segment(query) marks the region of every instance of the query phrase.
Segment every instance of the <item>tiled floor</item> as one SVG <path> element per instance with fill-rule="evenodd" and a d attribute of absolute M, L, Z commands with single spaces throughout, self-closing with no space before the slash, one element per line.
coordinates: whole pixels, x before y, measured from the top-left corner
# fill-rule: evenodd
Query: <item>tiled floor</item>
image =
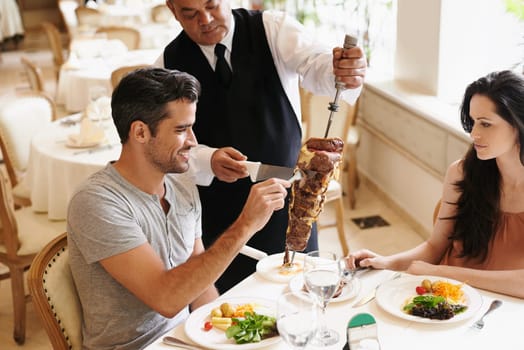
<path fill-rule="evenodd" d="M 423 238 L 407 225 L 404 220 L 387 205 L 381 201 L 379 196 L 371 191 L 363 182 L 357 193 L 357 204 L 355 210 L 346 209 L 345 226 L 345 232 L 349 241 L 350 249 L 353 250 L 365 247 L 382 254 L 388 254 L 409 248 L 421 242 Z M 10 284 L 8 280 L 0 282 L 0 349 L 7 350 L 24 348 L 35 350 L 52 349 L 40 322 L 35 313 L 31 303 L 28 304 L 27 317 L 26 343 L 23 347 L 17 346 L 12 338 L 12 310 Z M 16 92 L 15 88 L 19 90 L 27 88 L 28 84 L 23 76 L 19 60 L 21 52 L 2 52 L 0 63 L 0 102 L 2 96 Z M 44 69 L 44 74 L 48 81 L 49 92 L 54 93 L 53 71 L 50 51 L 25 51 L 25 53 Z M 352 222 L 351 218 L 366 217 L 364 216 L 379 215 L 391 225 L 377 228 L 361 229 Z M 320 231 L 320 244 L 321 248 L 340 252 L 336 229 L 330 228 Z M 320 219 L 327 221 L 334 219 L 333 210 L 329 204 Z"/>

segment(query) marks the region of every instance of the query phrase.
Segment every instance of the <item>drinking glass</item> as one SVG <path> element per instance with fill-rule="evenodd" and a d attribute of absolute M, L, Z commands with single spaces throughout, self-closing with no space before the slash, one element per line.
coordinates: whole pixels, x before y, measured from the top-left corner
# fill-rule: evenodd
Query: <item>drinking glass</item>
<path fill-rule="evenodd" d="M 99 122 L 103 119 L 103 115 L 105 111 L 103 109 L 103 99 L 108 96 L 108 92 L 105 86 L 96 85 L 89 87 L 88 92 L 89 96 L 89 103 L 87 107 L 87 116 L 91 121 L 95 122 Z"/>
<path fill-rule="evenodd" d="M 316 300 L 310 294 L 302 291 L 297 292 L 290 292 L 282 294 L 277 301 L 277 326 L 279 333 L 286 344 L 290 345 L 291 348 L 297 350 L 304 349 L 316 334 L 317 328 L 317 322 L 318 316 Z"/>
<path fill-rule="evenodd" d="M 326 324 L 325 312 L 326 308 L 339 286 L 341 277 L 341 266 L 336 254 L 328 251 L 312 251 L 305 256 L 304 265 L 304 279 L 307 290 L 314 296 L 322 312 L 320 326 L 316 335 L 312 342 L 313 345 L 322 346 L 328 346 L 337 343 L 339 339 L 339 335 L 335 330 L 329 329 Z"/>

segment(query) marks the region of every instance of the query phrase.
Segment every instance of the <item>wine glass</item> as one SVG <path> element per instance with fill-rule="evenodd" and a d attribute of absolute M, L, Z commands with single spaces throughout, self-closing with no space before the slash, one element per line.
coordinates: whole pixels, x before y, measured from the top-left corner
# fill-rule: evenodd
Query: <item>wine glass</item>
<path fill-rule="evenodd" d="M 312 251 L 305 256 L 304 265 L 304 279 L 307 290 L 316 298 L 317 303 L 320 307 L 322 312 L 322 319 L 317 333 L 311 344 L 319 346 L 329 346 L 337 343 L 339 339 L 339 334 L 334 330 L 327 328 L 325 317 L 326 308 L 339 286 L 341 277 L 341 266 L 336 254 L 328 251 Z"/>
<path fill-rule="evenodd" d="M 317 328 L 317 322 L 318 316 L 316 300 L 310 294 L 302 291 L 297 292 L 290 292 L 282 294 L 277 301 L 277 326 L 279 333 L 285 342 L 295 350 L 304 349 L 316 334 Z"/>

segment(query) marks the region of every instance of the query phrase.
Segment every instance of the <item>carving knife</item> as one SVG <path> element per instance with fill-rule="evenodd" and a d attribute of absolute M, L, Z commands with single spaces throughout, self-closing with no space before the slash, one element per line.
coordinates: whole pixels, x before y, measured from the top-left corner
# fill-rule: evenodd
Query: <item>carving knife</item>
<path fill-rule="evenodd" d="M 262 164 L 261 162 L 244 161 L 245 164 L 250 175 L 251 182 L 256 182 L 265 180 L 274 177 L 289 180 L 294 174 L 295 169 L 293 168 L 273 165 Z"/>
<path fill-rule="evenodd" d="M 362 298 L 351 307 L 354 308 L 362 306 L 375 299 L 376 293 L 377 290 L 382 283 L 379 283 L 371 292 Z M 396 272 L 391 278 L 387 279 L 387 281 L 396 279 L 402 277 L 401 273 Z"/>

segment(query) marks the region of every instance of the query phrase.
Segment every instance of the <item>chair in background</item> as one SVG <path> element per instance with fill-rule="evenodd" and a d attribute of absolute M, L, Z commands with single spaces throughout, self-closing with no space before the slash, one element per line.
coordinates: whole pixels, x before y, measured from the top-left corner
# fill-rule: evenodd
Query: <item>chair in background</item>
<path fill-rule="evenodd" d="M 344 224 L 344 206 L 342 185 L 336 180 L 331 180 L 327 189 L 325 203 L 334 202 L 335 208 L 335 222 L 326 224 L 320 221 L 322 220 L 317 221 L 317 226 L 319 231 L 325 228 L 332 227 L 336 227 L 343 254 L 346 256 L 349 252 L 349 246 L 345 235 Z M 313 94 L 300 87 L 301 106 L 302 112 L 302 119 L 303 127 L 305 131 L 304 136 L 304 140 L 306 140 L 313 136 L 312 133 L 313 128 L 312 109 Z"/>
<path fill-rule="evenodd" d="M 28 58 L 22 55 L 20 59 L 23 66 L 29 82 L 32 91 L 44 93 L 45 92 L 44 87 L 44 80 L 42 70 L 33 62 Z"/>
<path fill-rule="evenodd" d="M 139 69 L 144 68 L 149 66 L 144 64 L 143 65 L 139 65 L 127 66 L 121 67 L 114 70 L 111 75 L 111 82 L 113 89 L 117 86 L 123 77 L 130 72 Z"/>
<path fill-rule="evenodd" d="M 107 39 L 117 39 L 122 41 L 126 46 L 130 50 L 134 50 L 139 49 L 140 45 L 140 32 L 134 28 L 121 26 L 109 26 L 105 27 L 99 27 L 96 31 L 96 33 L 105 33 Z"/>
<path fill-rule="evenodd" d="M 54 222 L 48 220 L 47 214 L 35 214 L 30 206 L 15 211 L 12 189 L 9 179 L 0 169 L 0 219 L 2 226 L 0 233 L 0 262 L 8 267 L 8 272 L 0 274 L 0 280 L 10 278 L 13 303 L 14 319 L 14 331 L 13 336 L 16 343 L 21 345 L 25 342 L 26 308 L 26 303 L 31 297 L 25 294 L 24 277 L 24 271 L 28 270 L 36 254 L 50 241 L 64 231 L 66 226 L 65 221 Z"/>
<path fill-rule="evenodd" d="M 40 317 L 54 350 L 82 349 L 82 334 L 81 330 L 82 316 L 81 306 L 68 261 L 67 233 L 63 233 L 48 244 L 40 251 L 34 259 L 29 271 L 28 280 L 29 290 L 37 313 Z"/>
<path fill-rule="evenodd" d="M 157 23 L 167 23 L 173 19 L 173 15 L 170 10 L 166 4 L 159 4 L 152 7 L 151 12 L 151 16 L 152 22 Z"/>
<path fill-rule="evenodd" d="M 359 97 L 353 106 L 345 104 L 347 108 L 345 114 L 345 124 L 343 129 L 344 143 L 344 152 L 342 169 L 347 177 L 345 191 L 348 198 L 351 210 L 355 208 L 356 200 L 356 190 L 359 185 L 359 181 L 357 165 L 357 150 L 360 143 L 360 133 L 356 125 L 358 115 L 360 99 Z"/>
<path fill-rule="evenodd" d="M 15 202 L 17 206 L 28 206 L 31 204 L 30 199 L 30 192 L 28 187 L 22 179 L 26 172 L 29 161 L 30 145 L 31 139 L 36 132 L 55 119 L 56 115 L 54 102 L 45 94 L 34 92 L 20 95 L 2 105 L 0 109 L 0 145 L 6 169 L 13 187 Z"/>
<path fill-rule="evenodd" d="M 61 67 L 65 61 L 64 55 L 64 51 L 59 30 L 53 23 L 49 22 L 43 22 L 41 25 L 46 34 L 50 46 L 52 51 L 54 64 L 57 78 L 58 78 L 59 72 Z"/>
<path fill-rule="evenodd" d="M 96 28 L 100 26 L 102 21 L 102 13 L 96 9 L 83 6 L 79 6 L 74 9 L 78 25 L 84 27 Z"/>

